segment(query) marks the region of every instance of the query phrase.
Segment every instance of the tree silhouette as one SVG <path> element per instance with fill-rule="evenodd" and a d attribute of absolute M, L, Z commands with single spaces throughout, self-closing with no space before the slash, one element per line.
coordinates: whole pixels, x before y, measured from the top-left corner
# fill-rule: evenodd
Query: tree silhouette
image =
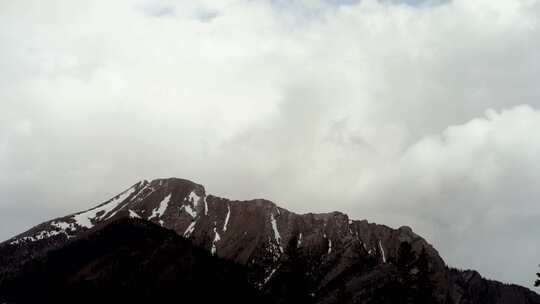
<path fill-rule="evenodd" d="M 390 274 L 387 282 L 381 287 L 376 290 L 370 303 L 377 304 L 429 304 L 438 303 L 434 295 L 435 285 L 431 278 L 433 273 L 427 252 L 424 248 L 418 255 L 414 252 L 409 242 L 402 242 L 398 250 L 397 258 L 391 262 L 395 265 L 394 273 Z"/>
<path fill-rule="evenodd" d="M 314 302 L 314 299 L 309 295 L 312 291 L 308 273 L 309 269 L 307 260 L 308 256 L 304 255 L 298 247 L 298 238 L 295 236 L 289 240 L 285 254 L 278 271 L 274 274 L 274 278 L 279 278 L 276 283 L 271 280 L 267 284 L 266 288 L 279 297 L 289 299 L 290 303 L 306 304 L 310 304 Z"/>
<path fill-rule="evenodd" d="M 436 303 L 434 296 L 435 285 L 431 278 L 433 274 L 430 264 L 428 256 L 425 248 L 423 248 L 416 262 L 417 273 L 415 279 L 414 293 L 415 303 L 422 304 Z"/>

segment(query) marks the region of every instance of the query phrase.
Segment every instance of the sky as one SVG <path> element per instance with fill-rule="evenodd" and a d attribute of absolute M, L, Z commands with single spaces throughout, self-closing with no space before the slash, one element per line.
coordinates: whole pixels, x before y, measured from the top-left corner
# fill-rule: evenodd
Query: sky
<path fill-rule="evenodd" d="M 342 211 L 354 219 L 366 219 L 396 228 L 406 224 L 433 244 L 450 266 L 477 269 L 486 277 L 531 287 L 540 261 L 540 85 L 540 0 L 379 1 L 375 0 L 220 0 L 16 1 L 0 0 L 0 241 L 49 219 L 82 210 L 104 201 L 140 180 L 162 177 L 184 177 L 204 185 L 209 193 L 234 199 L 267 198 L 296 213 Z"/>

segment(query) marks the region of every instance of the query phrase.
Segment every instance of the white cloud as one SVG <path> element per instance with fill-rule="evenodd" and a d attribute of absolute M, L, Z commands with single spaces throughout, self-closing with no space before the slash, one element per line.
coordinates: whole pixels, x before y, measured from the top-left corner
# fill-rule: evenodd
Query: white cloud
<path fill-rule="evenodd" d="M 531 263 L 540 253 L 540 246 L 535 244 L 534 237 L 540 230 L 533 223 L 540 213 L 537 203 L 540 181 L 538 158 L 540 150 L 540 112 L 528 106 L 519 106 L 499 113 L 492 110 L 487 111 L 485 117 L 473 119 L 465 124 L 447 127 L 440 135 L 425 137 L 409 147 L 400 158 L 383 166 L 368 169 L 358 186 L 371 206 L 375 206 L 381 220 L 387 219 L 397 226 L 401 222 L 413 223 L 440 248 L 450 264 L 466 267 L 473 264 L 491 277 L 528 282 L 530 265 L 516 261 L 517 256 Z M 388 215 L 388 210 L 395 210 L 393 214 Z"/>
<path fill-rule="evenodd" d="M 539 30 L 539 1 L 412 1 L 407 6 L 390 1 L 333 2 L 328 1 L 206 1 L 47 1 L 0 2 L 0 190 L 1 194 L 0 237 L 4 239 L 42 220 L 88 207 L 139 179 L 166 176 L 187 177 L 207 185 L 211 192 L 233 198 L 267 197 L 295 211 L 343 210 L 356 217 L 396 225 L 409 224 L 436 244 L 450 264 L 476 268 L 493 278 L 527 284 L 539 257 L 533 220 L 538 212 L 538 161 L 540 89 Z M 519 247 L 519 259 L 507 251 Z M 512 269 L 503 268 L 514 257 Z"/>

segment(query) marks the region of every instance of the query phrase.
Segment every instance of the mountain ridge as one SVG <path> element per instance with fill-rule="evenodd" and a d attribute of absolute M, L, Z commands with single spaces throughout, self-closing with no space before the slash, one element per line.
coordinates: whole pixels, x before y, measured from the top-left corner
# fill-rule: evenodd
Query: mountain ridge
<path fill-rule="evenodd" d="M 42 223 L 0 244 L 0 265 L 9 265 L 0 269 L 0 275 L 4 272 L 15 271 L 27 262 L 86 234 L 115 220 L 123 218 L 139 218 L 171 230 L 214 255 L 247 267 L 249 283 L 268 295 L 280 293 L 298 293 L 312 295 L 323 303 L 331 303 L 344 283 L 357 298 L 367 297 L 364 291 L 379 288 L 377 281 L 384 282 L 391 274 L 402 243 L 408 243 L 416 254 L 426 251 L 433 274 L 432 279 L 438 303 L 484 303 L 468 301 L 474 296 L 467 287 L 468 282 L 450 270 L 435 248 L 406 225 L 396 229 L 362 220 L 352 220 L 345 214 L 340 212 L 296 214 L 278 206 L 269 200 L 259 199 L 244 201 L 232 200 L 208 194 L 203 186 L 186 179 L 168 178 L 140 181 L 109 200 L 89 209 Z M 283 291 L 280 285 L 289 275 L 304 272 L 298 279 L 305 285 L 302 291 Z M 532 295 L 531 301 L 511 302 L 496 299 L 488 303 L 540 303 L 540 297 Z M 495 285 L 484 279 L 488 287 Z M 504 286 L 495 290 L 506 290 Z M 361 269 L 355 272 L 350 269 Z M 301 271 L 297 267 L 302 264 Z"/>

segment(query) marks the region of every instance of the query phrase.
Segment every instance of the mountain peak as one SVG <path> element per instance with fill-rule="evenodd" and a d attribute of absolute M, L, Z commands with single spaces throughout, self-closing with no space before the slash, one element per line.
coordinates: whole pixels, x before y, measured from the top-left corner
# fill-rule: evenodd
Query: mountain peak
<path fill-rule="evenodd" d="M 160 178 L 154 179 L 149 182 L 145 180 L 140 183 L 143 183 L 148 184 L 155 187 L 168 187 L 172 188 L 185 187 L 204 188 L 203 186 L 192 181 L 191 180 L 173 177 L 168 177 L 170 178 Z"/>

